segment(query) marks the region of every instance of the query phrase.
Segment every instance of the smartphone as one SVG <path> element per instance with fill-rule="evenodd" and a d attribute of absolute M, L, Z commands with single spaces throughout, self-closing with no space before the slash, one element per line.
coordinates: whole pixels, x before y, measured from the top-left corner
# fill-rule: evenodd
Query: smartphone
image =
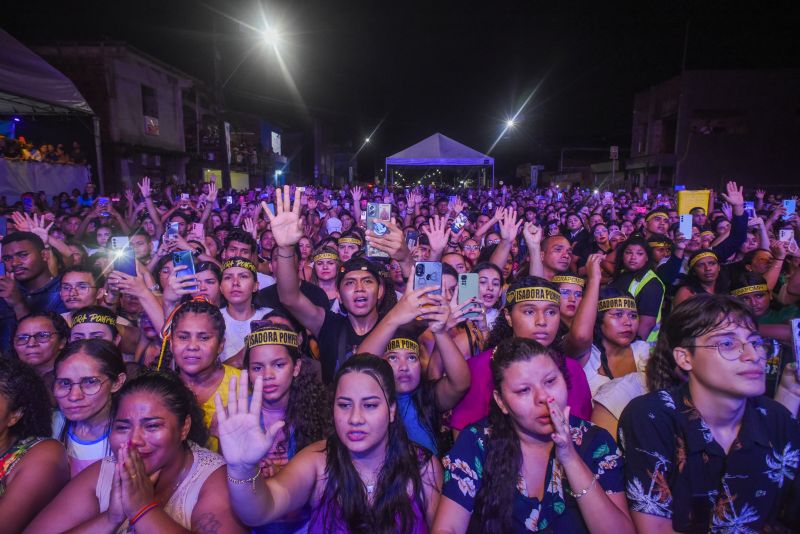
<path fill-rule="evenodd" d="M 441 295 L 442 291 L 442 264 L 439 262 L 416 262 L 414 270 L 414 279 L 413 290 L 431 286 L 439 288 L 429 294 Z"/>
<path fill-rule="evenodd" d="M 331 199 L 330 202 L 332 207 L 338 207 L 339 201 L 336 199 Z"/>
<path fill-rule="evenodd" d="M 448 201 L 450 204 L 455 203 L 457 196 L 449 196 L 448 199 Z"/>
<path fill-rule="evenodd" d="M 111 196 L 111 201 L 116 203 L 120 202 L 120 196 L 116 195 L 112 197 Z"/>
<path fill-rule="evenodd" d="M 647 201 L 648 199 L 648 193 L 646 192 L 645 191 L 642 195 L 642 199 L 643 201 Z"/>
<path fill-rule="evenodd" d="M 406 237 L 407 243 L 407 248 L 412 249 L 417 246 L 419 236 L 419 232 L 415 230 L 409 230 Z"/>
<path fill-rule="evenodd" d="M 302 186 L 297 188 L 301 193 L 301 195 L 304 191 L 305 193 L 306 187 Z"/>
<path fill-rule="evenodd" d="M 201 241 L 204 237 L 205 233 L 203 224 L 199 223 L 192 223 L 191 232 L 190 232 L 193 236 L 198 237 Z"/>
<path fill-rule="evenodd" d="M 691 240 L 693 235 L 692 232 L 693 220 L 691 214 L 684 214 L 679 216 L 679 230 L 685 239 Z"/>
<path fill-rule="evenodd" d="M 115 253 L 114 266 L 114 270 L 122 272 L 131 276 L 136 276 L 137 274 L 135 257 L 133 249 L 127 246 L 120 249 Z"/>
<path fill-rule="evenodd" d="M 745 201 L 744 204 L 744 209 L 745 213 L 749 219 L 751 219 L 755 217 L 755 213 L 754 202 L 752 201 Z"/>
<path fill-rule="evenodd" d="M 785 210 L 785 214 L 782 217 L 783 220 L 789 220 L 794 213 L 796 213 L 796 199 L 788 199 L 783 201 L 783 206 Z"/>
<path fill-rule="evenodd" d="M 467 215 L 463 211 L 459 213 L 451 224 L 451 230 L 454 234 L 458 234 L 466 225 L 468 221 Z"/>
<path fill-rule="evenodd" d="M 645 207 L 635 207 L 634 210 L 636 213 L 641 214 L 646 214 L 647 212 L 647 208 Z"/>
<path fill-rule="evenodd" d="M 779 232 L 779 241 L 786 242 L 791 242 L 794 236 L 794 231 L 791 229 L 780 229 Z"/>
<path fill-rule="evenodd" d="M 226 204 L 232 204 L 233 202 L 233 197 L 231 196 L 226 196 Z"/>
<path fill-rule="evenodd" d="M 0 262 L 0 276 L 5 276 L 6 274 L 5 263 L 1 261 Z"/>
<path fill-rule="evenodd" d="M 367 229 L 373 231 L 376 235 L 381 236 L 385 235 L 389 233 L 389 229 L 388 225 L 391 218 L 391 204 L 377 203 L 368 203 L 366 213 L 366 225 Z M 368 242 L 366 256 L 370 258 L 388 258 L 389 254 L 372 246 Z"/>
<path fill-rule="evenodd" d="M 459 307 L 471 299 L 479 297 L 479 275 L 476 273 L 461 273 L 458 277 L 458 284 L 457 288 L 458 294 L 458 301 Z M 463 316 L 467 318 L 471 318 L 480 317 L 480 312 L 478 311 L 471 311 Z"/>
<path fill-rule="evenodd" d="M 4 216 L 0 216 L 0 236 L 6 236 L 7 234 L 7 218 Z"/>
<path fill-rule="evenodd" d="M 492 203 L 491 201 L 487 203 L 487 206 L 488 210 L 492 210 L 493 208 L 493 201 Z"/>
<path fill-rule="evenodd" d="M 797 368 L 796 368 L 797 380 L 800 381 L 800 318 L 795 318 L 790 321 L 792 334 L 793 345 L 795 356 L 795 362 L 798 362 Z"/>
<path fill-rule="evenodd" d="M 350 203 L 348 202 L 344 202 L 343 205 L 344 209 L 346 210 L 350 210 Z"/>
<path fill-rule="evenodd" d="M 33 198 L 31 197 L 23 197 L 23 208 L 25 212 L 30 213 L 33 209 Z"/>
<path fill-rule="evenodd" d="M 179 276 L 194 275 L 196 274 L 193 256 L 191 251 L 183 250 L 181 251 L 173 252 L 173 264 L 175 267 L 183 265 L 187 268 L 180 271 Z M 194 285 L 184 288 L 190 291 L 197 291 L 199 286 Z"/>
<path fill-rule="evenodd" d="M 98 197 L 98 204 L 102 204 L 101 205 L 110 203 L 109 202 L 109 198 L 107 197 Z"/>
<path fill-rule="evenodd" d="M 179 234 L 179 223 L 175 222 L 170 222 L 167 228 L 166 233 L 166 240 L 171 241 L 177 239 Z"/>
<path fill-rule="evenodd" d="M 121 250 L 126 248 L 129 244 L 129 238 L 125 236 L 112 236 L 110 242 L 111 240 L 111 248 L 115 250 Z"/>
<path fill-rule="evenodd" d="M 274 214 L 276 213 L 275 211 L 275 207 L 274 203 L 268 203 L 267 206 L 270 211 Z"/>
<path fill-rule="evenodd" d="M 557 199 L 558 201 L 562 201 L 563 196 L 562 192 L 559 191 L 557 194 Z"/>

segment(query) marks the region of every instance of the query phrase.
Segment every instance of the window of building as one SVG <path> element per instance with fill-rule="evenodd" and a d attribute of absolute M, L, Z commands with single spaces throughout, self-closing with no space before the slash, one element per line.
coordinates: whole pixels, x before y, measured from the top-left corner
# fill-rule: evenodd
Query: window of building
<path fill-rule="evenodd" d="M 154 88 L 144 85 L 141 86 L 142 106 L 142 112 L 144 116 L 149 117 L 158 118 L 158 105 L 156 91 Z"/>
<path fill-rule="evenodd" d="M 749 130 L 746 113 L 741 110 L 711 109 L 697 109 L 692 112 L 691 125 L 691 131 L 696 134 L 703 135 L 714 135 L 727 134 L 742 135 L 748 133 Z"/>

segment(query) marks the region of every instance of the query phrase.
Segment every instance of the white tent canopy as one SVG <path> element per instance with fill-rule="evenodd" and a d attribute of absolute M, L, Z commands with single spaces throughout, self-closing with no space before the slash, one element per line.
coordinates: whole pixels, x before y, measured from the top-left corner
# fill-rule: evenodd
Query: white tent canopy
<path fill-rule="evenodd" d="M 492 166 L 492 177 L 494 177 L 494 158 L 488 156 L 439 133 L 437 133 L 385 159 L 386 169 L 385 176 L 389 177 L 388 170 L 389 166 L 478 166 L 485 167 Z"/>
<path fill-rule="evenodd" d="M 92 109 L 71 81 L 64 75 L 5 31 L 0 28 L 0 114 L 63 114 L 68 113 L 93 114 Z"/>

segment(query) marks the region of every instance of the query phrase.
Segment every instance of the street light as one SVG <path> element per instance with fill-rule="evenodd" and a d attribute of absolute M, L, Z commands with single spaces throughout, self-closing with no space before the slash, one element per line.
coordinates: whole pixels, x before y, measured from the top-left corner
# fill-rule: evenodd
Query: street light
<path fill-rule="evenodd" d="M 506 126 L 509 128 L 513 128 L 515 125 L 516 124 L 514 119 L 513 118 L 506 120 Z"/>
<path fill-rule="evenodd" d="M 265 45 L 276 48 L 281 40 L 281 36 L 279 32 L 273 27 L 267 26 L 265 30 L 261 33 L 262 39 Z"/>
<path fill-rule="evenodd" d="M 369 143 L 370 141 L 370 137 L 366 137 L 365 139 L 365 143 Z"/>

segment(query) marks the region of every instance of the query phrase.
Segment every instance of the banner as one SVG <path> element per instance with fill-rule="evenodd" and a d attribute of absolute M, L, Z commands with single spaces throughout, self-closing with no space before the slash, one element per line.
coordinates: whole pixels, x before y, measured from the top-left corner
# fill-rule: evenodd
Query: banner
<path fill-rule="evenodd" d="M 710 210 L 710 190 L 682 190 L 677 192 L 678 214 L 688 214 L 694 207 L 701 207 L 708 213 Z"/>
<path fill-rule="evenodd" d="M 12 161 L 0 158 L 0 195 L 6 196 L 8 203 L 11 204 L 17 201 L 23 193 L 43 191 L 50 197 L 62 192 L 70 192 L 73 188 L 82 191 L 90 178 L 89 169 L 86 165 L 75 165 L 53 164 L 38 162 Z"/>

